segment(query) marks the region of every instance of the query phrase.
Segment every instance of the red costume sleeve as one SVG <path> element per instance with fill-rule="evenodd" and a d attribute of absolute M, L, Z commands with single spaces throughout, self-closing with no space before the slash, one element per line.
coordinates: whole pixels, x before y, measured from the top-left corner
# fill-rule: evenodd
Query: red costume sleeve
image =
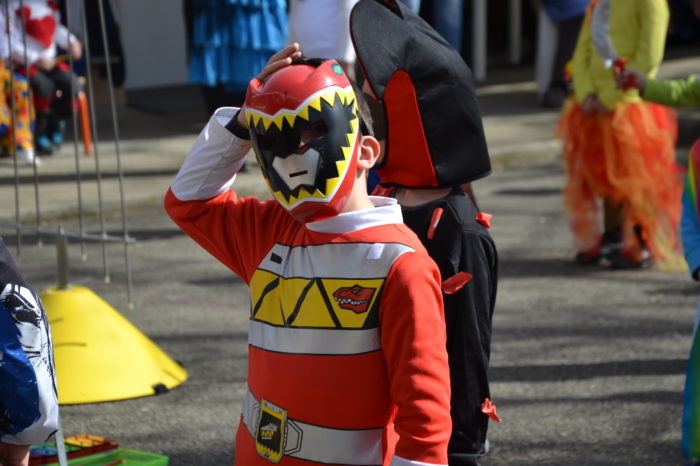
<path fill-rule="evenodd" d="M 394 422 L 394 428 L 399 437 L 395 452 L 398 457 L 434 464 L 447 464 L 447 444 L 451 433 L 449 370 L 445 348 L 446 338 L 439 273 L 434 263 L 426 256 L 408 252 L 398 259 L 389 274 L 382 299 L 381 328 L 382 345 L 389 371 L 391 398 L 398 408 Z"/>
<path fill-rule="evenodd" d="M 252 275 L 260 261 L 262 255 L 266 254 L 283 233 L 291 232 L 298 224 L 273 201 L 263 202 L 251 197 L 238 198 L 235 192 L 230 190 L 208 200 L 180 201 L 169 188 L 164 201 L 166 211 L 173 221 L 188 235 L 206 250 L 244 280 L 248 284 Z"/>

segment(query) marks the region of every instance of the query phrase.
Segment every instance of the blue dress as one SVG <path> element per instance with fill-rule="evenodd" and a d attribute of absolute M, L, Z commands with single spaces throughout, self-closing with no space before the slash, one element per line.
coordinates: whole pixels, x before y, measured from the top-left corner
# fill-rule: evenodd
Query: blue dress
<path fill-rule="evenodd" d="M 222 85 L 225 92 L 238 92 L 245 91 L 249 82 L 263 68 L 270 56 L 284 47 L 287 33 L 287 13 L 286 0 L 193 0 L 193 14 L 192 35 L 190 44 L 189 67 L 189 78 L 191 82 L 210 87 Z"/>

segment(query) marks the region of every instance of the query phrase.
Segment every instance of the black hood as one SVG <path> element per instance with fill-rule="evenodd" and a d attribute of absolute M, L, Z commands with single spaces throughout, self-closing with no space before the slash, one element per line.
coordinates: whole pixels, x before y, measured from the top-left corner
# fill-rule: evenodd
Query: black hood
<path fill-rule="evenodd" d="M 489 174 L 491 167 L 471 71 L 457 51 L 453 48 L 427 23 L 396 0 L 360 0 L 352 10 L 350 21 L 351 36 L 361 70 L 371 89 L 383 105 L 387 131 L 386 153 L 382 165 L 377 168 L 383 185 L 408 187 L 412 188 L 453 186 L 478 179 Z"/>

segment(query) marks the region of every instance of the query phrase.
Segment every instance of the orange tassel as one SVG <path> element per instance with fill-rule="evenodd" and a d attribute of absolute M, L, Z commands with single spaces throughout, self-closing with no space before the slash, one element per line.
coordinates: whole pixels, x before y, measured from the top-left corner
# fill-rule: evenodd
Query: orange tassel
<path fill-rule="evenodd" d="M 490 418 L 495 421 L 500 423 L 502 421 L 496 413 L 496 405 L 491 403 L 490 398 L 485 398 L 485 399 L 482 405 L 482 412 Z"/>

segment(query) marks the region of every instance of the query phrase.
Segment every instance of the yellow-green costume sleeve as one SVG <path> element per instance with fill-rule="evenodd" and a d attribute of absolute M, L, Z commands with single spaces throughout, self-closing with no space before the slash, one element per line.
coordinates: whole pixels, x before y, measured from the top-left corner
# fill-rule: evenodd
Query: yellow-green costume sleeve
<path fill-rule="evenodd" d="M 636 9 L 634 18 L 640 26 L 638 45 L 633 56 L 630 56 L 628 66 L 636 69 L 648 76 L 655 76 L 657 69 L 663 58 L 666 37 L 670 15 L 667 0 L 635 0 Z"/>
<path fill-rule="evenodd" d="M 697 76 L 692 76 L 685 80 L 660 80 L 648 78 L 643 96 L 645 100 L 673 107 L 681 107 L 700 106 L 700 83 Z"/>
<path fill-rule="evenodd" d="M 576 100 L 582 104 L 588 94 L 595 93 L 591 76 L 591 61 L 592 47 L 590 25 L 590 9 L 588 9 L 580 31 L 574 53 L 572 59 L 572 76 L 574 93 Z"/>
<path fill-rule="evenodd" d="M 647 76 L 652 77 L 656 74 L 657 69 L 663 58 L 665 40 L 668 27 L 669 15 L 667 0 L 613 0 L 610 6 L 610 15 L 608 24 L 611 42 L 618 56 L 629 60 L 627 66 L 638 70 Z M 593 57 L 592 68 L 593 86 L 602 103 L 609 109 L 613 109 L 619 102 L 633 102 L 641 100 L 639 94 L 636 89 L 630 89 L 624 92 L 616 87 L 612 69 L 606 69 L 603 60 L 598 57 Z"/>

